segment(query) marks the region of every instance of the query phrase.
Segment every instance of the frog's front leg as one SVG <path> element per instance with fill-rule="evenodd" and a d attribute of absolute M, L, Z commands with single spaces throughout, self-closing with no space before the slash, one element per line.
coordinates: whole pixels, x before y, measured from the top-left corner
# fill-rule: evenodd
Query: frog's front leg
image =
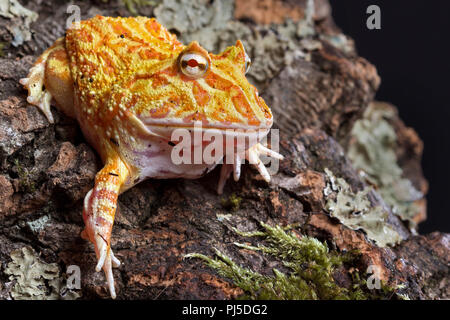
<path fill-rule="evenodd" d="M 83 217 L 85 224 L 85 228 L 81 236 L 93 243 L 98 261 L 96 271 L 104 270 L 110 292 L 112 298 L 116 297 L 112 267 L 118 267 L 120 264 L 119 260 L 115 257 L 111 249 L 111 235 L 117 203 L 118 196 L 128 179 L 130 173 L 124 162 L 117 155 L 107 159 L 106 163 L 102 170 L 97 173 L 95 180 L 95 185 L 93 189 L 89 191 L 84 200 Z"/>
<path fill-rule="evenodd" d="M 36 105 L 45 115 L 50 123 L 54 122 L 53 116 L 49 107 L 53 97 L 59 110 L 71 117 L 75 117 L 73 106 L 73 83 L 69 66 L 70 62 L 65 46 L 65 37 L 57 39 L 54 44 L 40 55 L 31 69 L 27 77 L 20 80 L 20 82 L 28 91 L 27 101 L 31 104 Z"/>
<path fill-rule="evenodd" d="M 265 181 L 270 182 L 271 177 L 269 173 L 263 163 L 260 159 L 260 156 L 263 155 L 279 160 L 283 160 L 284 158 L 282 155 L 264 146 L 260 143 L 258 143 L 245 151 L 245 159 L 249 161 L 249 163 L 255 166 Z M 218 194 L 222 194 L 226 182 L 233 171 L 234 181 L 238 181 L 240 176 L 241 159 L 240 155 L 236 154 L 234 157 L 234 161 L 230 165 L 226 161 L 222 166 L 217 190 Z"/>

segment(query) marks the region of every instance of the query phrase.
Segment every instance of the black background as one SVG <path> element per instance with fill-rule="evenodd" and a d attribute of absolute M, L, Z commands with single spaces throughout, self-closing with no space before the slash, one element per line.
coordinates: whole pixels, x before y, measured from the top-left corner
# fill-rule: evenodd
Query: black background
<path fill-rule="evenodd" d="M 449 166 L 450 158 L 450 13 L 450 1 L 442 0 L 387 0 L 383 1 L 349 0 L 330 0 L 333 10 L 333 16 L 337 25 L 348 35 L 354 38 L 359 55 L 367 59 L 376 66 L 382 82 L 376 97 L 378 100 L 390 102 L 397 106 L 402 120 L 417 131 L 424 143 L 423 169 L 430 186 L 428 201 L 428 220 L 419 226 L 420 234 L 438 230 L 450 233 L 450 196 L 449 192 L 450 176 Z M 369 16 L 366 11 L 370 4 L 377 4 L 381 10 L 381 30 L 369 30 L 366 26 L 366 21 Z"/>

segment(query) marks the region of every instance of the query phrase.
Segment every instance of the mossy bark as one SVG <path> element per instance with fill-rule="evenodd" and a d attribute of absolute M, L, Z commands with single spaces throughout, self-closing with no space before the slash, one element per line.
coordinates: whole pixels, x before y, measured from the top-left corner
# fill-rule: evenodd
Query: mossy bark
<path fill-rule="evenodd" d="M 147 180 L 120 196 L 112 243 L 116 255 L 124 264 L 114 272 L 119 299 L 230 299 L 255 294 L 235 278 L 208 265 L 201 259 L 185 259 L 187 254 L 218 260 L 217 252 L 240 268 L 267 278 L 277 279 L 283 288 L 298 284 L 295 295 L 279 295 L 274 298 L 344 298 L 343 291 L 351 298 L 398 298 L 425 299 L 448 298 L 449 235 L 438 233 L 417 236 L 414 225 L 424 219 L 426 186 L 420 167 L 422 144 L 414 131 L 404 126 L 392 106 L 382 105 L 390 110 L 389 117 L 367 117 L 366 108 L 381 108 L 372 100 L 380 82 L 375 67 L 355 53 L 352 40 L 344 36 L 332 22 L 328 1 L 317 1 L 311 12 L 311 1 L 272 1 L 293 9 L 279 10 L 293 20 L 282 24 L 284 16 L 275 15 L 271 21 L 264 7 L 255 6 L 252 13 L 242 17 L 243 0 L 223 6 L 229 13 L 217 14 L 216 1 L 171 1 L 187 12 L 199 10 L 205 14 L 192 28 L 180 35 L 183 40 L 199 37 L 215 50 L 241 36 L 254 59 L 254 69 L 249 75 L 274 113 L 280 135 L 281 153 L 286 157 L 270 185 L 261 179 L 253 168 L 246 166 L 238 183 L 228 182 L 223 196 L 217 196 L 215 190 L 219 175 L 218 168 L 200 180 Z M 0 67 L 0 298 L 18 297 L 18 276 L 9 271 L 22 260 L 17 259 L 24 247 L 33 248 L 40 265 L 57 266 L 62 278 L 70 264 L 81 268 L 81 289 L 70 296 L 91 299 L 108 297 L 103 273 L 95 273 L 95 257 L 92 246 L 80 238 L 83 222 L 81 216 L 83 198 L 93 184 L 95 173 L 101 166 L 99 158 L 82 136 L 76 122 L 53 110 L 56 121 L 52 126 L 36 108 L 26 103 L 26 94 L 17 81 L 26 75 L 35 57 L 64 33 L 67 3 L 62 1 L 54 5 L 31 0 L 26 7 L 40 14 L 37 21 L 30 24 L 32 39 L 15 48 L 9 24 L 21 23 L 20 18 L 0 17 L 0 42 L 4 44 Z M 417 208 L 405 218 L 404 211 L 393 210 L 393 204 L 380 189 L 384 187 L 364 174 L 373 159 L 355 151 L 362 149 L 353 129 L 356 121 L 372 121 L 371 127 L 389 126 L 389 134 L 396 135 L 392 145 L 374 144 L 387 150 L 398 178 L 408 181 L 421 196 L 401 198 Z M 265 231 L 261 223 L 277 228 L 290 226 L 290 231 L 301 241 L 315 238 L 318 251 L 309 259 L 251 249 L 268 243 L 265 237 L 249 237 L 245 232 Z M 131 14 L 121 1 L 74 1 L 81 7 L 82 19 L 96 14 L 125 16 Z M 155 1 L 156 9 L 150 5 L 134 5 L 140 14 L 165 19 L 165 7 L 170 1 Z M 377 268 L 383 288 L 371 290 L 366 287 L 369 266 Z M 395 234 L 394 241 L 376 241 L 385 226 Z M 311 266 L 319 267 L 317 275 L 327 276 L 306 278 Z M 325 285 L 324 279 L 332 282 L 330 291 L 310 290 Z M 342 262 L 329 267 L 322 263 L 333 257 Z M 287 260 L 298 262 L 305 259 L 305 265 L 286 265 Z M 356 284 L 362 291 L 351 295 Z M 347 205 L 342 199 L 360 203 Z"/>

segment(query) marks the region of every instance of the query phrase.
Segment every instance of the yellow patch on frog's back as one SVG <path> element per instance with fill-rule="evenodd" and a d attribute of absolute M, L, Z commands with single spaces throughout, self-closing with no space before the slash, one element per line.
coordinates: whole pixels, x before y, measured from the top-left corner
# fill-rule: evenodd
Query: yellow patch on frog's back
<path fill-rule="evenodd" d="M 181 73 L 178 66 L 178 57 L 187 47 L 182 44 L 168 31 L 155 20 L 143 17 L 115 18 L 97 16 L 89 20 L 82 21 L 79 28 L 69 30 L 66 35 L 66 48 L 69 54 L 71 72 L 78 101 L 79 114 L 89 123 L 105 128 L 110 127 L 112 119 L 126 121 L 125 115 L 133 115 L 142 120 L 147 124 L 168 124 L 175 123 L 189 125 L 198 120 L 211 125 L 254 127 L 270 127 L 272 123 L 272 113 L 252 85 L 248 83 L 244 73 L 244 63 L 245 55 L 243 47 L 233 46 L 220 55 L 209 54 L 211 61 L 208 72 L 200 79 L 191 79 Z"/>

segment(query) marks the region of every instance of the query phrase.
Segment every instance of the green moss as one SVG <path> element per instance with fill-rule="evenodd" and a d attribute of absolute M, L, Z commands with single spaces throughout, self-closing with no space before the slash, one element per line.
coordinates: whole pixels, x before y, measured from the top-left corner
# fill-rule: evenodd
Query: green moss
<path fill-rule="evenodd" d="M 383 208 L 379 206 L 373 207 L 368 198 L 368 193 L 372 190 L 368 187 L 354 194 L 345 179 L 340 178 L 336 178 L 330 170 L 325 169 L 328 179 L 327 186 L 323 191 L 328 200 L 325 208 L 329 211 L 331 216 L 335 217 L 348 227 L 355 230 L 361 229 L 365 231 L 368 238 L 376 242 L 378 246 L 383 247 L 387 245 L 395 244 L 401 241 L 401 237 L 388 223 L 388 212 Z"/>
<path fill-rule="evenodd" d="M 244 290 L 245 294 L 239 298 L 250 299 L 293 299 L 297 300 L 314 299 L 366 299 L 370 296 L 362 290 L 362 282 L 357 282 L 349 289 L 338 286 L 334 281 L 333 272 L 351 257 L 348 255 L 339 254 L 335 251 L 330 252 L 327 245 L 314 238 L 304 236 L 299 238 L 293 233 L 285 230 L 279 226 L 274 227 L 261 223 L 263 230 L 249 233 L 244 233 L 234 229 L 239 235 L 247 237 L 260 237 L 264 245 L 253 246 L 237 243 L 235 245 L 249 250 L 262 252 L 278 260 L 288 272 L 284 273 L 277 269 L 273 269 L 273 276 L 263 275 L 248 268 L 239 266 L 230 258 L 216 249 L 216 257 L 212 258 L 198 253 L 189 254 L 185 257 L 194 258 L 199 258 L 203 260 L 220 275 L 231 280 L 237 286 Z"/>
<path fill-rule="evenodd" d="M 226 209 L 232 211 L 236 211 L 239 209 L 242 199 L 242 198 L 237 196 L 233 193 L 228 199 L 222 198 L 221 201 L 222 206 Z"/>
<path fill-rule="evenodd" d="M 393 119 L 396 115 L 394 109 L 382 103 L 373 103 L 367 108 L 362 119 L 358 120 L 355 124 L 352 130 L 353 141 L 348 150 L 348 156 L 356 168 L 366 173 L 363 177 L 368 183 L 377 187 L 377 190 L 384 200 L 391 208 L 393 213 L 397 215 L 402 219 L 410 222 L 412 228 L 416 227 L 413 218 L 419 213 L 420 208 L 413 202 L 422 198 L 423 194 L 414 188 L 411 181 L 402 177 L 403 173 L 402 169 L 399 167 L 396 154 L 397 144 L 397 136 L 395 131 L 389 121 Z"/>
<path fill-rule="evenodd" d="M 37 190 L 35 182 L 33 181 L 31 172 L 26 168 L 23 168 L 18 159 L 14 160 L 15 171 L 17 172 L 19 179 L 19 185 L 22 190 L 22 191 L 27 192 L 33 193 Z"/>
<path fill-rule="evenodd" d="M 3 49 L 5 48 L 7 44 L 4 42 L 0 42 L 0 57 L 3 57 L 4 55 Z"/>
<path fill-rule="evenodd" d="M 138 15 L 138 11 L 137 11 L 136 7 L 140 7 L 148 5 L 152 5 L 153 6 L 157 4 L 158 2 L 159 1 L 145 0 L 121 0 L 122 2 L 126 7 L 128 11 L 134 15 Z"/>

